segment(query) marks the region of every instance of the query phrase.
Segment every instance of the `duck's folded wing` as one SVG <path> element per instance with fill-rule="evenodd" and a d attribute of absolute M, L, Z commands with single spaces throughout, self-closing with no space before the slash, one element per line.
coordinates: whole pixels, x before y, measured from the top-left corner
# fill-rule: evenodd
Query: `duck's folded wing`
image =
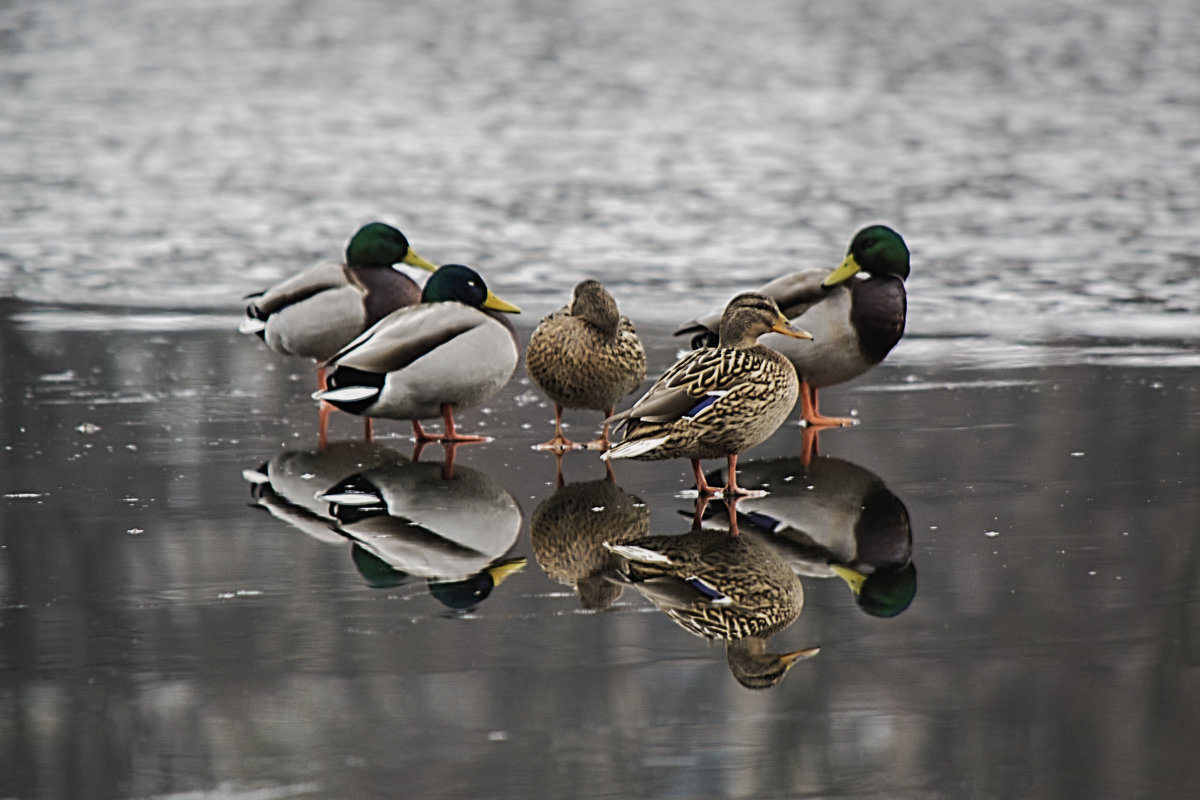
<path fill-rule="evenodd" d="M 794 319 L 800 316 L 814 304 L 824 298 L 830 290 L 821 283 L 829 272 L 820 270 L 805 270 L 781 276 L 753 290 L 774 299 L 786 317 Z M 724 306 L 712 310 L 706 314 L 684 323 L 675 331 L 673 335 L 695 334 L 706 330 L 714 334 L 718 332 Z"/>
<path fill-rule="evenodd" d="M 344 287 L 351 283 L 342 264 L 336 262 L 329 261 L 316 264 L 258 294 L 253 304 L 262 316 L 268 316 L 283 308 L 302 301 L 325 290 Z"/>
<path fill-rule="evenodd" d="M 490 322 L 490 318 L 482 312 L 459 303 L 431 303 L 397 310 L 366 331 L 328 361 L 328 365 L 347 366 L 374 373 L 394 372 L 429 354 L 465 333 Z"/>
<path fill-rule="evenodd" d="M 821 285 L 828 272 L 820 270 L 805 270 L 784 275 L 769 282 L 756 290 L 774 300 L 779 306 L 784 315 L 790 320 L 798 318 L 813 305 L 828 295 L 830 289 Z"/>

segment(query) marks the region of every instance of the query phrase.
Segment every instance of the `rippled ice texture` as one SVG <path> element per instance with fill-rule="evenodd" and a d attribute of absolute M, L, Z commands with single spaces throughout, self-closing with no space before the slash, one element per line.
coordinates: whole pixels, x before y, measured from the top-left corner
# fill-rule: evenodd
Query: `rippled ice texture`
<path fill-rule="evenodd" d="M 713 3 L 627 0 L 459 3 L 346 0 L 291 3 L 129 0 L 49 3 L 17 0 L 0 9 L 0 161 L 5 187 L 0 204 L 0 294 L 32 301 L 197 309 L 237 309 L 239 296 L 319 258 L 335 256 L 356 225 L 377 217 L 398 223 L 427 258 L 479 265 L 499 291 L 537 314 L 560 304 L 581 275 L 604 278 L 630 313 L 671 322 L 724 300 L 736 289 L 796 267 L 834 266 L 857 226 L 883 220 L 902 230 L 914 251 L 910 333 L 931 335 L 994 334 L 1014 340 L 1117 336 L 1194 341 L 1200 332 L 1200 12 L 1193 0 L 1138 2 L 887 0 Z"/>

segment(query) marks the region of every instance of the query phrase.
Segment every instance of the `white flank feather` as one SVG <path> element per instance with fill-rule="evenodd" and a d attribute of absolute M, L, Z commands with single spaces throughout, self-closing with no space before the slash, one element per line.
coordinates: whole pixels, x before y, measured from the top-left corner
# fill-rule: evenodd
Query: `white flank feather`
<path fill-rule="evenodd" d="M 355 402 L 377 396 L 380 390 L 374 387 L 356 386 L 348 386 L 335 389 L 319 390 L 312 395 L 313 399 L 330 401 Z"/>
<path fill-rule="evenodd" d="M 264 473 L 257 469 L 246 469 L 242 471 L 242 478 L 253 485 L 260 485 L 269 483 L 269 477 Z"/>
<path fill-rule="evenodd" d="M 612 544 L 604 541 L 603 546 L 610 551 L 630 561 L 658 564 L 671 564 L 670 559 L 662 554 L 648 549 L 633 545 Z"/>
<path fill-rule="evenodd" d="M 262 320 L 246 317 L 240 324 L 238 328 L 239 332 L 245 334 L 256 334 L 266 329 L 266 322 Z"/>
<path fill-rule="evenodd" d="M 339 505 L 357 507 L 377 504 L 381 502 L 381 498 L 373 493 L 349 491 L 351 492 L 339 492 L 319 493 L 315 495 L 315 499 L 321 501 Z"/>
<path fill-rule="evenodd" d="M 614 458 L 631 458 L 651 451 L 667 441 L 668 436 L 663 436 L 646 439 L 620 443 L 602 454 L 601 458 L 606 460 Z"/>

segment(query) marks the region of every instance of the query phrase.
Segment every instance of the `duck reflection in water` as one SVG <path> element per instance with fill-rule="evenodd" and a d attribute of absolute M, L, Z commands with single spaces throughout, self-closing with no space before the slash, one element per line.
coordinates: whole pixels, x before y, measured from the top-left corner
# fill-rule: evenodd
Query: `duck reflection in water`
<path fill-rule="evenodd" d="M 912 560 L 912 532 L 907 508 L 877 475 L 862 467 L 841 459 L 819 456 L 810 460 L 794 457 L 750 462 L 740 467 L 745 485 L 767 490 L 767 495 L 743 499 L 727 520 L 737 524 L 743 538 L 752 538 L 773 548 L 798 575 L 825 578 L 838 576 L 852 591 L 861 610 L 875 617 L 894 617 L 908 608 L 916 593 L 916 570 Z M 718 503 L 710 509 L 721 515 L 722 509 Z M 715 513 L 707 521 L 711 524 L 716 518 Z"/>
<path fill-rule="evenodd" d="M 621 559 L 605 546 L 649 536 L 649 509 L 642 500 L 626 493 L 610 477 L 586 482 L 562 485 L 536 508 L 530 519 L 530 534 L 533 551 L 538 563 L 549 577 L 576 590 L 584 609 L 597 610 L 608 608 L 622 595 L 623 584 L 610 580 Z"/>
<path fill-rule="evenodd" d="M 634 587 L 683 628 L 700 637 L 725 640 L 728 666 L 733 676 L 745 687 L 759 689 L 777 685 L 796 662 L 817 655 L 817 646 L 784 653 L 768 652 L 769 639 L 795 622 L 803 608 L 804 594 L 800 579 L 772 549 L 749 537 L 730 537 L 726 532 L 705 530 L 674 536 L 650 536 L 623 543 L 607 543 L 605 547 L 622 559 L 613 579 Z"/>
<path fill-rule="evenodd" d="M 252 483 L 252 496 L 271 513 L 323 541 L 342 544 L 352 541 L 354 562 L 369 585 L 387 587 L 403 584 L 414 578 L 427 580 L 432 595 L 453 609 L 473 608 L 506 578 L 524 566 L 524 558 L 505 558 L 518 539 L 523 520 L 517 501 L 499 483 L 479 470 L 460 466 L 448 477 L 443 464 L 410 462 L 391 449 L 375 444 L 346 442 L 329 444 L 325 450 L 282 453 L 258 470 L 243 473 Z"/>

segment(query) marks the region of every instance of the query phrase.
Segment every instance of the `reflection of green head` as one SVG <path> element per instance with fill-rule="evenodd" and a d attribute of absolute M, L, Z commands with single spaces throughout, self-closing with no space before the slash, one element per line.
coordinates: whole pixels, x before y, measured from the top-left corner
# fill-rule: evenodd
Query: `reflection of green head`
<path fill-rule="evenodd" d="M 392 588 L 406 583 L 412 577 L 407 573 L 396 570 L 385 561 L 355 543 L 351 550 L 351 556 L 357 570 L 370 588 Z"/>
<path fill-rule="evenodd" d="M 917 586 L 915 566 L 911 562 L 898 569 L 876 571 L 868 575 L 840 565 L 830 565 L 835 573 L 844 580 L 854 593 L 859 607 L 869 615 L 884 618 L 897 616 L 908 608 L 915 596 Z"/>
<path fill-rule="evenodd" d="M 429 580 L 428 587 L 431 595 L 449 608 L 457 610 L 469 610 L 487 598 L 495 587 L 501 583 L 510 575 L 520 570 L 525 564 L 525 558 L 517 558 L 496 564 L 463 580 L 453 581 L 443 581 Z"/>

